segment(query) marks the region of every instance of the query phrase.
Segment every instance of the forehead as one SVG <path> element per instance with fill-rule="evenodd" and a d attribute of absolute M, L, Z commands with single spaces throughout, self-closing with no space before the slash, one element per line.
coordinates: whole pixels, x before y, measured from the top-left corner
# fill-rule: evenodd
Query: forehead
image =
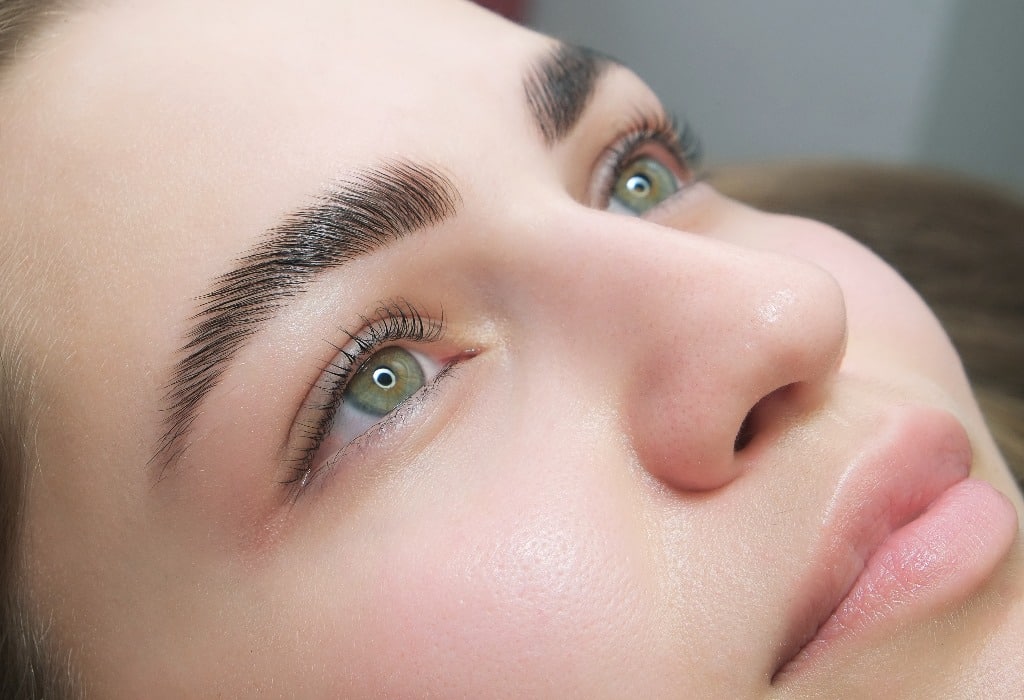
<path fill-rule="evenodd" d="M 544 40 L 458 0 L 378 0 L 373 3 L 269 0 L 205 3 L 166 1 L 106 5 L 74 16 L 54 33 L 58 39 L 36 64 L 23 104 L 40 106 L 36 111 L 52 132 L 73 133 L 101 143 L 106 132 L 120 142 L 133 138 L 185 135 L 200 137 L 189 128 L 216 129 L 207 141 L 217 141 L 225 151 L 236 137 L 266 136 L 265 150 L 303 146 L 301 133 L 311 140 L 325 135 L 307 132 L 322 114 L 330 121 L 331 134 L 342 134 L 347 158 L 396 146 L 415 147 L 416 135 L 428 130 L 432 119 L 450 125 L 452 116 L 470 117 L 483 106 L 493 109 L 509 99 L 508 81 L 518 78 L 528 47 Z M 203 154 L 219 153 L 201 142 Z M 175 144 L 187 150 L 189 139 Z"/>
<path fill-rule="evenodd" d="M 137 264 L 159 257 L 162 239 L 196 252 L 191 264 L 213 259 L 220 266 L 283 212 L 305 202 L 328 178 L 388 157 L 416 158 L 447 164 L 471 155 L 470 148 L 528 125 L 519 87 L 525 67 L 547 41 L 463 2 L 438 0 L 354 2 L 205 2 L 169 1 L 105 4 L 74 15 L 52 32 L 52 39 L 15 80 L 11 98 L 0 109 L 5 127 L 0 133 L 1 216 L 30 230 L 35 247 L 49 241 L 66 248 L 88 240 L 92 253 L 102 252 L 106 268 L 116 261 L 111 249 Z M 478 132 L 470 144 L 463 138 L 469 128 Z M 77 235 L 68 237 L 70 220 Z"/>

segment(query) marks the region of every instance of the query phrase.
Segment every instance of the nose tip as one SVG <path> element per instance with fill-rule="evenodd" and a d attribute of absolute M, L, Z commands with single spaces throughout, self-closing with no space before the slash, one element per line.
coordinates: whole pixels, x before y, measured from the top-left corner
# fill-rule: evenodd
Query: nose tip
<path fill-rule="evenodd" d="M 632 405 L 634 448 L 646 469 L 673 488 L 689 491 L 706 491 L 722 487 L 738 477 L 746 467 L 745 450 L 771 426 L 759 419 L 759 407 L 771 400 L 773 416 L 785 415 L 778 405 L 788 403 L 803 410 L 810 397 L 817 395 L 837 369 L 845 349 L 847 325 L 844 298 L 838 283 L 826 271 L 801 261 L 787 260 L 772 255 L 769 266 L 761 262 L 746 270 L 731 270 L 742 277 L 717 286 L 714 293 L 692 297 L 690 310 L 679 319 L 688 340 L 667 352 L 644 355 L 637 368 L 638 385 L 644 388 Z"/>

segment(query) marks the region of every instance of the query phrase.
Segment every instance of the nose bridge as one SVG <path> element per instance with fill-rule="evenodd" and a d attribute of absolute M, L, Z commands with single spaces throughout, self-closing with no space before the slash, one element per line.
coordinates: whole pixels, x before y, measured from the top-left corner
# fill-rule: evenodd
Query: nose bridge
<path fill-rule="evenodd" d="M 555 243 L 549 261 L 562 280 L 554 305 L 570 342 L 601 363 L 617 400 L 619 415 L 638 459 L 648 470 L 673 487 L 688 490 L 709 490 L 726 484 L 742 472 L 744 461 L 738 451 L 755 404 L 786 386 L 821 386 L 834 371 L 845 347 L 846 325 L 844 300 L 837 282 L 824 270 L 790 256 L 750 249 L 649 224 L 609 219 L 600 223 L 620 229 L 611 237 L 592 230 L 572 254 L 559 252 L 562 244 Z"/>

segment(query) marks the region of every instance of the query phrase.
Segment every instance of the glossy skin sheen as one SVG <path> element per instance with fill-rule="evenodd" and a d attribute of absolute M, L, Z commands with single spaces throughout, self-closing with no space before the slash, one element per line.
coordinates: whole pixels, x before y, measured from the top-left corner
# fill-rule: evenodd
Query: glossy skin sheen
<path fill-rule="evenodd" d="M 5 324 L 18 330 L 33 381 L 36 451 L 27 511 L 27 573 L 36 606 L 97 697 L 516 697 L 585 698 L 1020 697 L 1024 684 L 1024 581 L 1017 518 L 1024 504 L 976 408 L 955 352 L 927 308 L 893 271 L 849 238 L 816 222 L 762 214 L 694 184 L 636 218 L 604 208 L 598 163 L 639 112 L 658 114 L 657 100 L 638 78 L 618 67 L 604 74 L 575 129 L 547 147 L 524 101 L 523 79 L 552 42 L 461 2 L 157 1 L 100 3 L 57 24 L 11 76 L 0 104 L 0 210 Z M 165 388 L 201 294 L 281 218 L 305 204 L 326 182 L 397 157 L 429 164 L 458 187 L 458 213 L 374 254 L 320 275 L 247 342 L 201 406 L 180 461 L 162 471 L 153 456 L 164 429 Z M 428 387 L 297 485 L 288 456 L 297 418 L 340 347 L 383 307 L 399 299 L 444 328 L 438 339 L 388 341 L 423 356 Z M 835 610 L 862 603 L 816 644 L 781 672 Z M 966 523 L 956 539 L 951 507 L 989 514 Z M 866 566 L 881 603 L 851 586 Z M 917 549 L 898 533 L 921 533 Z M 892 551 L 907 557 L 878 568 Z"/>

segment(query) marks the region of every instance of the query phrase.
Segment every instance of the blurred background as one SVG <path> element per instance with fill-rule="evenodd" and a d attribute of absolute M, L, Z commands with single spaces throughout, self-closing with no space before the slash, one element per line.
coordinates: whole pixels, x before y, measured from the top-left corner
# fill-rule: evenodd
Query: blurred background
<path fill-rule="evenodd" d="M 691 123 L 701 137 L 709 164 L 789 158 L 836 158 L 935 166 L 974 176 L 1024 194 L 1024 0 L 861 0 L 855 4 L 814 0 L 645 0 L 631 3 L 589 0 L 480 0 L 484 4 L 541 31 L 607 52 L 630 66 L 656 90 L 669 108 Z"/>

